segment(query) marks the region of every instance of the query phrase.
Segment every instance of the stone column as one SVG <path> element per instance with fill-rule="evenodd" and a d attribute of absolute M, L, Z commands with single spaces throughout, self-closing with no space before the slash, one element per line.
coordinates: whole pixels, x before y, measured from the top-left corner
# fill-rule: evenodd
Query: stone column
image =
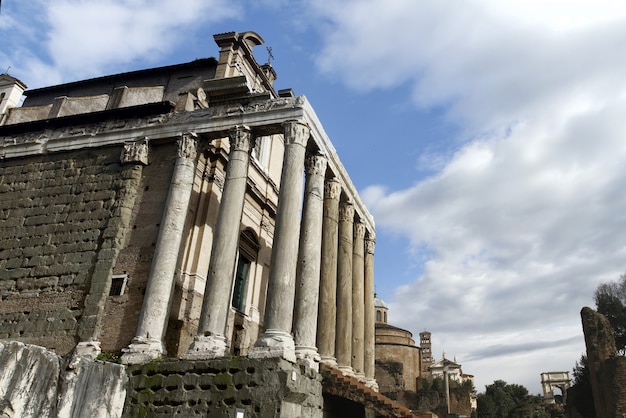
<path fill-rule="evenodd" d="M 374 258 L 375 238 L 372 233 L 368 233 L 365 240 L 365 249 L 364 272 L 365 279 L 364 288 L 364 370 L 366 386 L 378 391 L 378 386 L 375 377 L 375 318 L 374 295 L 375 291 L 374 286 Z"/>
<path fill-rule="evenodd" d="M 297 277 L 294 316 L 294 334 L 296 358 L 303 361 L 315 370 L 319 370 L 320 356 L 316 347 L 316 337 L 321 261 L 321 252 L 324 188 L 324 179 L 327 162 L 326 157 L 321 155 L 311 155 L 306 160 L 305 166 L 306 178 L 304 197 L 304 205 L 301 226 L 297 270 Z"/>
<path fill-rule="evenodd" d="M 289 121 L 284 123 L 284 138 L 285 148 L 281 178 L 274 239 L 271 259 L 265 316 L 265 331 L 257 341 L 248 356 L 254 358 L 282 357 L 292 362 L 296 362 L 294 341 L 291 334 L 295 291 L 295 282 L 300 224 L 301 198 L 303 189 L 302 176 L 306 146 L 310 133 L 310 127 L 298 121 Z"/>
<path fill-rule="evenodd" d="M 336 356 L 339 369 L 346 374 L 353 375 L 351 358 L 352 352 L 351 346 L 352 342 L 352 269 L 353 247 L 353 229 L 354 207 L 350 202 L 341 202 L 339 210 L 338 249 L 337 305 L 336 344 Z"/>
<path fill-rule="evenodd" d="M 364 381 L 364 277 L 364 248 L 365 226 L 362 222 L 358 221 L 354 223 L 353 259 L 352 270 L 352 344 L 351 348 L 352 352 L 352 366 L 357 378 Z"/>
<path fill-rule="evenodd" d="M 322 234 L 322 248 L 319 303 L 318 314 L 317 345 L 322 362 L 333 366 L 337 366 L 335 355 L 336 327 L 337 271 L 338 233 L 339 202 L 341 191 L 341 185 L 337 178 L 326 180 L 325 187 Z"/>
<path fill-rule="evenodd" d="M 240 231 L 245 195 L 250 153 L 254 143 L 249 127 L 241 125 L 231 129 L 229 133 L 230 147 L 229 159 L 226 169 L 225 181 L 215 229 L 213 236 L 212 251 L 198 330 L 193 342 L 182 358 L 190 360 L 208 359 L 225 356 L 227 349 L 227 338 L 225 333 L 230 305 L 234 271 L 236 265 Z"/>
<path fill-rule="evenodd" d="M 197 137 L 195 133 L 185 133 L 177 142 L 177 156 L 159 233 L 155 249 L 136 334 L 128 348 L 123 350 L 122 361 L 127 364 L 141 364 L 161 356 L 166 353 L 163 341 L 166 328 L 176 268 L 183 235 L 184 226 L 189 204 L 195 172 L 195 163 L 197 151 Z"/>

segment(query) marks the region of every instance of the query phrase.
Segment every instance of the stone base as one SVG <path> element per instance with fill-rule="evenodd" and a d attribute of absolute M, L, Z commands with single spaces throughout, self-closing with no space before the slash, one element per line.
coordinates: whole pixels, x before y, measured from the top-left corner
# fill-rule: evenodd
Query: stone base
<path fill-rule="evenodd" d="M 282 358 L 293 363 L 296 363 L 296 359 L 294 341 L 290 334 L 279 330 L 266 330 L 264 334 L 259 338 L 248 355 L 251 358 Z"/>
<path fill-rule="evenodd" d="M 156 359 L 161 358 L 165 353 L 164 347 L 162 341 L 143 337 L 135 337 L 127 349 L 122 349 L 123 354 L 121 360 L 123 364 L 144 364 Z"/>
<path fill-rule="evenodd" d="M 328 365 L 330 367 L 334 368 L 338 368 L 338 365 L 335 357 L 331 357 L 321 356 L 321 363 Z"/>
<path fill-rule="evenodd" d="M 363 372 L 356 372 L 355 370 L 354 377 L 364 384 L 366 383 L 366 381 L 365 376 Z"/>
<path fill-rule="evenodd" d="M 181 359 L 186 360 L 206 360 L 224 357 L 227 352 L 227 347 L 226 338 L 218 335 L 204 336 L 196 335 L 193 342 L 186 352 L 182 355 Z"/>
<path fill-rule="evenodd" d="M 337 368 L 344 375 L 354 377 L 355 375 L 354 369 L 350 366 L 345 366 L 339 365 Z"/>
<path fill-rule="evenodd" d="M 366 380 L 365 385 L 373 390 L 377 392 L 379 391 L 379 387 L 376 380 L 372 378 L 366 378 Z"/>
<path fill-rule="evenodd" d="M 95 360 L 100 353 L 101 355 L 101 349 L 99 341 L 89 341 L 85 342 L 79 342 L 75 348 L 72 356 L 78 356 L 86 358 L 90 360 Z"/>
<path fill-rule="evenodd" d="M 305 364 L 315 371 L 319 371 L 319 364 L 321 359 L 316 347 L 296 346 L 295 349 L 295 355 L 298 363 Z"/>

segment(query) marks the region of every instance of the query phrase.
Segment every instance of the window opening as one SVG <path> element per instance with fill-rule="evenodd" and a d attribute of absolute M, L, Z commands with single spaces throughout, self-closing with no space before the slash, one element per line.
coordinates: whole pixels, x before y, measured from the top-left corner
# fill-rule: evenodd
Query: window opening
<path fill-rule="evenodd" d="M 239 255 L 235 275 L 231 306 L 239 311 L 244 312 L 245 306 L 245 301 L 246 289 L 252 265 L 256 261 L 259 248 L 258 242 L 254 234 L 251 230 L 245 230 L 240 234 Z"/>
<path fill-rule="evenodd" d="M 252 151 L 252 155 L 260 165 L 262 168 L 267 169 L 269 157 L 269 153 L 270 139 L 269 137 L 262 137 L 260 136 L 255 138 L 255 145 Z"/>
<path fill-rule="evenodd" d="M 128 278 L 128 274 L 124 274 L 120 275 L 113 275 L 111 285 L 109 296 L 122 296 L 124 293 Z"/>
<path fill-rule="evenodd" d="M 244 255 L 240 254 L 238 261 L 233 292 L 232 302 L 232 306 L 239 311 L 243 311 L 244 307 L 244 300 L 245 286 L 247 281 L 248 273 L 250 269 L 251 261 L 247 259 Z"/>

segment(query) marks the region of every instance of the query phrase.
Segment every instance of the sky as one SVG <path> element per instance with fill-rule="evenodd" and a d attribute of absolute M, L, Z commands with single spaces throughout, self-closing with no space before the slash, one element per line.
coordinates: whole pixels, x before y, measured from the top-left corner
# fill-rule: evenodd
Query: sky
<path fill-rule="evenodd" d="M 0 15 L 0 67 L 33 88 L 121 72 L 185 62 L 218 54 L 214 33 L 256 31 L 266 42 L 254 49 L 257 61 L 265 63 L 271 46 L 278 89 L 289 88 L 309 99 L 376 222 L 376 292 L 389 306 L 389 323 L 414 332 L 431 331 L 435 359 L 456 359 L 474 379 L 478 392 L 497 379 L 526 386 L 532 394 L 541 394 L 540 373 L 550 371 L 570 371 L 585 350 L 579 311 L 584 306 L 594 306 L 593 293 L 599 283 L 615 280 L 626 270 L 626 240 L 620 238 L 626 227 L 626 99 L 626 3 L 620 0 L 420 0 L 255 0 L 3 0 Z"/>

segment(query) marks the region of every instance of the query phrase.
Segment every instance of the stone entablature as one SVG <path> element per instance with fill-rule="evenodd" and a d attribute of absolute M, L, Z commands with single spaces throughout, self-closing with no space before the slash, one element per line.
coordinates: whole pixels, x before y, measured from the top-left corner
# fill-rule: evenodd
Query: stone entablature
<path fill-rule="evenodd" d="M 221 138 L 232 126 L 232 118 L 237 117 L 242 125 L 250 126 L 255 133 L 266 135 L 280 134 L 282 130 L 281 122 L 287 120 L 300 120 L 311 128 L 311 137 L 322 153 L 327 156 L 329 169 L 339 178 L 346 192 L 355 198 L 353 203 L 359 217 L 365 224 L 368 231 L 375 230 L 372 217 L 360 198 L 344 167 L 340 162 L 335 150 L 311 106 L 304 96 L 299 96 L 258 101 L 248 105 L 224 105 L 187 112 L 166 113 L 138 119 L 116 120 L 108 120 L 104 114 L 102 121 L 81 126 L 71 126 L 13 135 L 6 135 L 0 126 L 0 158 L 11 158 L 76 149 L 91 148 L 121 144 L 128 140 L 129 135 L 133 138 L 146 137 L 153 141 L 175 137 L 183 131 L 194 131 L 197 135 L 209 138 Z"/>

